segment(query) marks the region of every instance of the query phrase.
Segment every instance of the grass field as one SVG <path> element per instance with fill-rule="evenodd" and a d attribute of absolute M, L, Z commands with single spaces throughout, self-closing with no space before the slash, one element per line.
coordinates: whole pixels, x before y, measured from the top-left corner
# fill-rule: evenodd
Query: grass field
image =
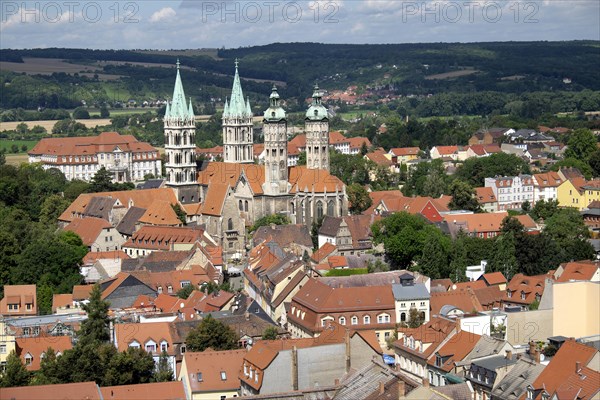
<path fill-rule="evenodd" d="M 59 59 L 45 58 L 35 58 L 23 57 L 23 63 L 5 62 L 0 62 L 0 69 L 21 73 L 25 73 L 29 75 L 49 75 L 56 73 L 63 72 L 69 74 L 78 73 L 83 76 L 93 77 L 97 73 L 99 79 L 104 81 L 111 80 L 117 80 L 122 76 L 103 74 L 101 68 L 94 66 L 79 64 L 72 64 Z"/>
<path fill-rule="evenodd" d="M 465 70 L 461 70 L 449 72 L 438 74 L 430 75 L 425 77 L 426 80 L 434 80 L 449 79 L 474 74 L 480 72 L 480 71 L 473 69 L 463 69 Z"/>
<path fill-rule="evenodd" d="M 11 149 L 13 145 L 17 145 L 19 152 L 22 152 L 22 147 L 23 145 L 27 146 L 27 151 L 32 149 L 38 141 L 34 140 L 16 140 L 0 139 L 0 151 L 4 149 L 6 150 L 7 154 L 11 154 Z"/>
<path fill-rule="evenodd" d="M 28 163 L 28 155 L 25 153 L 21 153 L 17 154 L 6 154 L 6 164 L 11 165 L 18 166 L 22 164 L 23 163 Z"/>
<path fill-rule="evenodd" d="M 55 120 L 43 120 L 41 121 L 24 121 L 4 122 L 0 122 L 0 132 L 8 130 L 15 130 L 17 125 L 23 122 L 30 128 L 37 125 L 44 127 L 49 134 L 52 130 L 57 121 Z M 110 119 L 86 119 L 77 121 L 84 124 L 87 128 L 92 128 L 98 126 L 110 125 Z"/>

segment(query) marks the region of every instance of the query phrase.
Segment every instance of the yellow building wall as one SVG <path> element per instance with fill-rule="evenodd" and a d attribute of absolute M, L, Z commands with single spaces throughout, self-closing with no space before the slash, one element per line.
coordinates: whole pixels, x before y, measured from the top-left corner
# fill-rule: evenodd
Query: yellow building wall
<path fill-rule="evenodd" d="M 554 283 L 553 288 L 553 336 L 559 335 L 578 338 L 586 336 L 597 335 L 600 331 L 600 282 L 579 281 L 575 282 Z"/>
<path fill-rule="evenodd" d="M 193 393 L 192 396 L 192 400 L 219 400 L 222 396 L 226 396 L 227 399 L 230 399 L 234 397 L 234 395 L 239 397 L 239 392 L 237 391 L 228 391 L 224 392 L 219 392 L 197 393 Z"/>
<path fill-rule="evenodd" d="M 585 200 L 574 185 L 568 179 L 557 188 L 557 195 L 558 205 L 562 207 L 572 207 L 576 208 L 580 210 L 586 207 L 588 204 L 584 204 Z"/>
<path fill-rule="evenodd" d="M 0 321 L 0 344 L 6 345 L 6 352 L 0 352 L 0 363 L 4 363 L 12 351 L 16 351 L 16 344 L 15 335 L 6 335 L 6 326 L 4 322 Z"/>
<path fill-rule="evenodd" d="M 584 204 L 584 208 L 588 206 L 592 201 L 600 201 L 600 190 L 592 190 L 586 189 L 584 192 L 584 199 L 585 197 Z"/>

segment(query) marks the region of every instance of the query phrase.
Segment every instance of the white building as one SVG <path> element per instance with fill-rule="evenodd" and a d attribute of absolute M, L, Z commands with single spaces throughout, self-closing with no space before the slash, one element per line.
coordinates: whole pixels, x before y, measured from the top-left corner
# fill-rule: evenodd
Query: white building
<path fill-rule="evenodd" d="M 44 169 L 56 168 L 64 174 L 67 180 L 79 179 L 85 181 L 90 181 L 99 169 L 103 167 L 113 175 L 113 182 L 129 182 L 143 179 L 146 174 L 161 175 L 161 160 L 158 150 L 147 143 L 140 142 L 131 135 L 121 135 L 116 132 L 104 132 L 97 136 L 86 137 L 44 138 L 29 152 L 29 163 L 41 163 Z"/>
<path fill-rule="evenodd" d="M 485 187 L 491 187 L 498 201 L 498 210 L 502 211 L 510 209 L 520 209 L 523 202 L 528 201 L 532 206 L 534 201 L 534 185 L 533 177 L 529 175 L 521 175 L 513 177 L 505 177 L 485 178 Z"/>
<path fill-rule="evenodd" d="M 533 175 L 534 191 L 533 198 L 534 196 L 534 203 L 541 200 L 557 200 L 558 192 L 558 187 L 565 181 L 561 177 L 558 172 L 551 171 L 546 173 L 537 174 Z"/>

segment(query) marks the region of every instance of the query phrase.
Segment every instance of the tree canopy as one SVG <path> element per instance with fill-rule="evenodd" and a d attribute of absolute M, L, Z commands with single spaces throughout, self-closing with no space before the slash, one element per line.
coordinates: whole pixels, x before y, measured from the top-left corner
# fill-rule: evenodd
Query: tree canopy
<path fill-rule="evenodd" d="M 216 350 L 230 350 L 238 348 L 238 338 L 235 332 L 227 325 L 208 314 L 188 335 L 185 342 L 187 351 L 203 351 L 209 348 Z"/>

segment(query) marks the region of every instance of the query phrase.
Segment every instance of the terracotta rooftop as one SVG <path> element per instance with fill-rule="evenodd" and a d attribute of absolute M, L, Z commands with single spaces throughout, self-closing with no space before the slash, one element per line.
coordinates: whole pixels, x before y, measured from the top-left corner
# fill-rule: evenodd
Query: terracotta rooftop
<path fill-rule="evenodd" d="M 100 390 L 104 400 L 148 400 L 157 399 L 164 400 L 183 400 L 187 399 L 182 381 L 176 381 L 172 382 L 168 382 L 150 383 L 130 385 L 114 386 L 101 387 Z"/>
<path fill-rule="evenodd" d="M 477 343 L 482 337 L 479 335 L 463 330 L 462 330 L 449 339 L 436 353 L 436 355 L 440 355 L 444 361 L 440 364 L 437 364 L 436 357 L 432 357 L 426 362 L 430 365 L 440 369 L 446 372 L 451 372 L 455 367 L 455 363 L 464 359 L 474 348 Z"/>
<path fill-rule="evenodd" d="M 64 351 L 72 348 L 71 337 L 69 336 L 38 336 L 34 337 L 16 337 L 16 343 L 17 353 L 29 371 L 34 371 L 39 370 L 42 357 L 50 346 L 56 353 L 64 353 Z M 31 364 L 27 365 L 28 356 L 31 356 Z"/>
<path fill-rule="evenodd" d="M 156 149 L 149 144 L 144 142 L 140 142 L 132 135 L 121 135 L 116 132 L 104 132 L 97 136 L 70 137 L 60 138 L 45 138 L 39 141 L 28 154 L 33 155 L 46 155 L 59 156 L 62 158 L 69 156 L 94 155 L 100 152 L 111 152 L 117 148 L 125 152 L 144 152 L 159 153 Z"/>
<path fill-rule="evenodd" d="M 204 230 L 182 227 L 145 226 L 144 226 L 134 233 L 132 237 L 125 242 L 122 247 L 127 247 L 160 250 L 170 250 L 173 244 L 192 244 L 202 240 L 204 236 Z"/>
<path fill-rule="evenodd" d="M 483 274 L 479 279 L 485 280 L 484 281 L 490 286 L 495 285 L 506 284 L 507 282 L 506 278 L 504 276 L 501 272 L 497 271 L 498 272 L 494 272 Z"/>
<path fill-rule="evenodd" d="M 167 354 L 174 354 L 175 349 L 173 345 L 173 332 L 169 322 L 150 322 L 148 323 L 119 323 L 114 325 L 116 346 L 119 351 L 126 351 L 132 342 L 137 342 L 142 349 L 145 349 L 146 344 L 150 341 L 154 341 L 156 348 L 154 354 L 161 354 L 161 342 L 166 341 L 168 345 Z"/>
<path fill-rule="evenodd" d="M 174 210 L 171 204 L 178 204 L 176 203 L 169 203 L 168 201 L 158 200 L 152 203 L 138 221 L 143 224 L 162 226 L 177 226 L 182 225 L 181 221 Z"/>
<path fill-rule="evenodd" d="M 552 275 L 550 273 L 541 275 L 529 276 L 519 273 L 518 272 L 511 280 L 507 286 L 503 301 L 525 304 L 530 304 L 532 303 L 543 294 L 545 286 L 546 277 L 552 279 Z"/>
<path fill-rule="evenodd" d="M 73 232 L 80 236 L 84 245 L 91 246 L 99 236 L 103 229 L 108 229 L 112 228 L 111 224 L 106 220 L 93 217 L 86 217 L 82 218 L 77 218 L 71 221 L 64 229 L 64 230 Z"/>
<path fill-rule="evenodd" d="M 121 259 L 119 260 L 127 259 L 131 259 L 124 251 L 120 250 L 112 250 L 114 251 L 88 252 L 85 257 L 84 255 L 83 262 L 84 265 L 89 265 L 94 264 L 94 262 L 100 259 L 109 259 L 114 260 Z"/>
<path fill-rule="evenodd" d="M 59 399 L 64 400 L 103 400 L 99 388 L 95 382 L 83 382 L 79 383 L 61 384 L 19 387 L 3 388 L 1 392 L 2 399 L 27 400 L 55 400 Z"/>
<path fill-rule="evenodd" d="M 458 150 L 458 146 L 435 146 L 435 147 L 440 155 L 450 155 L 456 153 Z"/>
<path fill-rule="evenodd" d="M 326 242 L 326 243 L 313 253 L 311 257 L 311 260 L 318 263 L 322 261 L 330 255 L 335 251 L 338 250 L 336 246 L 328 242 Z"/>
<path fill-rule="evenodd" d="M 479 203 L 483 204 L 488 203 L 493 203 L 497 202 L 497 199 L 493 192 L 493 189 L 490 187 L 477 187 L 476 189 L 475 187 L 476 194 L 477 200 L 478 198 Z"/>
<path fill-rule="evenodd" d="M 458 308 L 466 313 L 471 313 L 473 310 L 478 312 L 483 311 L 483 307 L 475 295 L 472 289 L 469 288 L 465 290 L 456 290 L 448 292 L 432 293 L 430 298 L 431 314 L 439 314 L 444 305 L 450 305 Z"/>
<path fill-rule="evenodd" d="M 60 308 L 67 307 L 71 307 L 73 302 L 73 295 L 71 294 L 53 294 L 52 307 L 52 311 L 55 312 Z"/>
<path fill-rule="evenodd" d="M 240 386 L 240 382 L 239 377 L 243 363 L 244 357 L 248 352 L 244 349 L 240 350 L 216 351 L 209 350 L 202 352 L 185 352 L 183 361 L 186 365 L 192 393 L 211 392 L 221 391 L 222 392 L 239 390 Z M 201 382 L 198 378 L 199 373 L 201 374 Z"/>
<path fill-rule="evenodd" d="M 577 261 L 565 263 L 560 266 L 559 270 L 562 269 L 562 272 L 555 281 L 559 282 L 567 282 L 573 280 L 590 280 L 598 273 L 598 269 L 600 266 L 600 262 L 596 261 L 591 261 L 585 260 L 583 261 Z M 558 270 L 554 273 L 556 277 Z"/>
<path fill-rule="evenodd" d="M 402 148 L 391 148 L 389 152 L 393 155 L 399 157 L 412 155 L 417 156 L 420 151 L 420 147 L 404 147 Z"/>
<path fill-rule="evenodd" d="M 378 165 L 386 166 L 390 166 L 392 165 L 392 161 L 386 157 L 387 153 L 383 150 L 382 149 L 378 149 L 365 155 L 366 158 Z"/>
<path fill-rule="evenodd" d="M 502 212 L 470 214 L 448 214 L 443 216 L 444 220 L 450 225 L 455 224 L 461 225 L 468 233 L 499 232 L 503 219 L 509 214 L 505 211 L 500 211 Z"/>
<path fill-rule="evenodd" d="M 595 348 L 584 345 L 572 340 L 567 340 L 562 345 L 550 362 L 534 382 L 532 386 L 537 390 L 544 389 L 551 397 L 555 390 L 568 383 L 569 380 L 573 374 L 578 372 L 576 368 L 578 362 L 581 367 L 587 366 L 590 361 L 596 356 L 597 351 Z M 537 399 L 541 398 L 541 392 L 534 398 Z M 584 383 L 580 382 L 581 386 Z"/>
<path fill-rule="evenodd" d="M 534 179 L 535 185 L 541 188 L 550 187 L 556 187 L 560 186 L 563 182 L 563 180 L 560 176 L 558 172 L 551 171 L 546 173 L 534 174 Z"/>
<path fill-rule="evenodd" d="M 4 296 L 0 301 L 0 315 L 37 315 L 37 310 L 36 285 L 4 285 Z M 8 304 L 18 304 L 18 310 L 8 310 Z M 30 304 L 29 309 L 26 307 Z"/>

